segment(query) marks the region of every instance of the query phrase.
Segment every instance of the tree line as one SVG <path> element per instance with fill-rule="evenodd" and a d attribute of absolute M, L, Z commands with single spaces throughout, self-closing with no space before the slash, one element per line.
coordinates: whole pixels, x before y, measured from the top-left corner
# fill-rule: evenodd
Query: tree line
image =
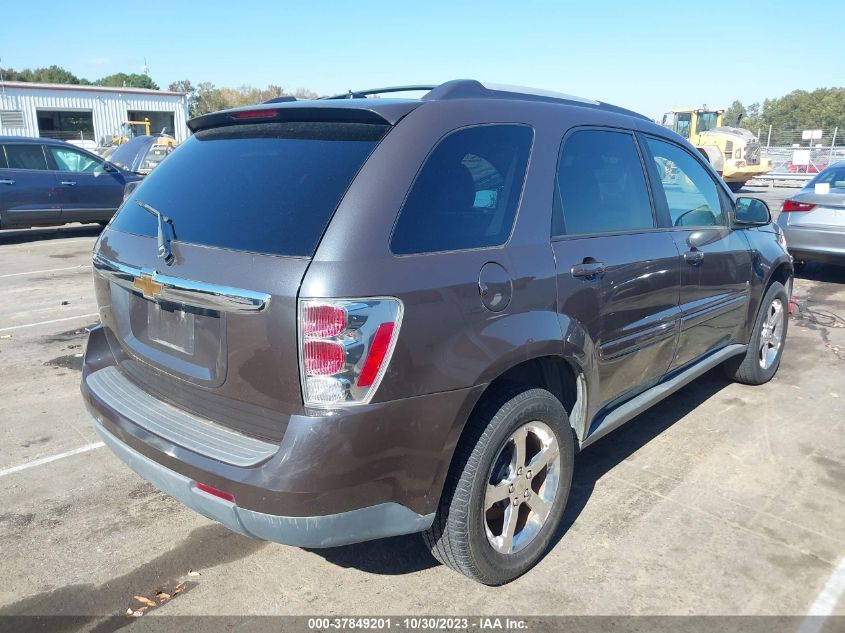
<path fill-rule="evenodd" d="M 724 114 L 725 125 L 734 125 L 738 115 L 742 115 L 739 126 L 761 136 L 761 141 L 766 142 L 770 124 L 772 128 L 771 144 L 784 145 L 795 142 L 795 130 L 822 129 L 826 135 L 818 142 L 830 144 L 834 127 L 840 127 L 838 138 L 845 140 L 845 87 L 833 88 L 820 88 L 812 91 L 796 90 L 782 97 L 756 102 L 746 106 L 736 99 Z M 188 80 L 180 80 L 169 83 L 168 90 L 186 93 L 191 117 L 223 109 L 255 104 L 280 96 L 294 96 L 298 99 L 316 98 L 318 94 L 305 88 L 289 91 L 273 83 L 264 88 L 246 85 L 236 88 L 218 87 L 208 81 L 195 84 Z M 63 68 L 53 65 L 46 68 L 26 69 L 19 71 L 9 68 L 0 70 L 0 77 L 7 81 L 14 81 L 144 88 L 158 90 L 159 86 L 146 74 L 130 73 L 117 73 L 92 81 L 77 76 Z"/>
<path fill-rule="evenodd" d="M 120 72 L 93 81 L 79 77 L 67 70 L 55 65 L 46 68 L 26 69 L 19 71 L 10 68 L 0 69 L 0 77 L 6 81 L 64 84 L 145 88 L 159 91 L 159 86 L 146 74 L 133 73 L 129 74 Z"/>
<path fill-rule="evenodd" d="M 762 104 L 756 102 L 746 106 L 736 99 L 724 114 L 724 124 L 733 126 L 738 115 L 743 115 L 738 126 L 751 131 L 754 135 L 760 134 L 761 142 L 766 143 L 768 139 L 769 126 L 771 126 L 771 145 L 788 145 L 800 141 L 800 136 L 796 137 L 796 131 L 815 129 L 822 129 L 825 135 L 817 142 L 827 146 L 831 143 L 834 130 L 838 126 L 837 145 L 845 140 L 845 88 L 820 88 L 812 91 L 796 90 L 782 97 L 764 100 Z"/>
<path fill-rule="evenodd" d="M 302 88 L 290 92 L 278 85 L 272 84 L 264 88 L 246 85 L 236 88 L 218 87 L 208 81 L 195 85 L 189 80 L 180 80 L 169 83 L 168 90 L 187 93 L 189 112 L 191 117 L 224 109 L 260 103 L 269 99 L 284 96 L 293 96 L 299 99 L 311 99 L 319 96 L 315 92 Z M 0 68 L 0 79 L 7 81 L 121 87 L 144 88 L 154 90 L 161 90 L 159 86 L 146 74 L 120 72 L 93 81 L 80 77 L 61 67 L 53 65 L 45 68 L 25 69 L 20 71 L 10 68 Z"/>
<path fill-rule="evenodd" d="M 192 117 L 224 109 L 257 104 L 273 98 L 285 96 L 292 96 L 298 99 L 312 99 L 317 98 L 318 94 L 310 90 L 302 88 L 290 92 L 278 85 L 271 84 L 264 89 L 246 85 L 237 88 L 217 87 L 209 82 L 202 82 L 195 86 L 188 80 L 179 80 L 169 84 L 168 90 L 186 93 L 188 99 L 189 115 Z"/>

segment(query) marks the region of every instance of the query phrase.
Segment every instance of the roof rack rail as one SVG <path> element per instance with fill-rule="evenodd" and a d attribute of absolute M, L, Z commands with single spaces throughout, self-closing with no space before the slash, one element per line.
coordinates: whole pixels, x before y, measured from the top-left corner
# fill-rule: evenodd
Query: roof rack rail
<path fill-rule="evenodd" d="M 408 85 L 356 91 L 351 90 L 344 94 L 323 97 L 319 99 L 346 99 L 365 98 L 370 95 L 399 92 L 426 91 L 420 100 L 431 101 L 471 98 L 484 98 L 515 99 L 553 103 L 566 103 L 610 111 L 647 120 L 651 120 L 642 114 L 617 106 L 599 101 L 557 92 L 526 87 L 491 84 L 484 84 L 476 80 L 468 79 L 456 79 L 437 85 Z"/>
<path fill-rule="evenodd" d="M 319 97 L 319 99 L 325 100 L 342 99 L 365 98 L 371 95 L 401 92 L 422 91 L 429 92 L 439 86 L 435 85 L 406 85 L 404 86 L 397 86 L 355 91 L 350 90 L 346 93 L 331 96 Z"/>

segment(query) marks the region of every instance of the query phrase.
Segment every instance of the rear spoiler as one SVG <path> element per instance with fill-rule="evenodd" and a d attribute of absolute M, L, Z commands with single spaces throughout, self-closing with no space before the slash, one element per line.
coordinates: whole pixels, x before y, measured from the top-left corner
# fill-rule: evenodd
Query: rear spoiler
<path fill-rule="evenodd" d="M 423 103 L 412 100 L 375 104 L 372 100 L 349 100 L 345 102 L 312 100 L 308 101 L 268 103 L 241 108 L 225 110 L 196 117 L 187 122 L 188 128 L 194 133 L 206 129 L 232 125 L 272 122 L 317 122 L 358 123 L 384 125 L 394 125 L 406 115 Z"/>

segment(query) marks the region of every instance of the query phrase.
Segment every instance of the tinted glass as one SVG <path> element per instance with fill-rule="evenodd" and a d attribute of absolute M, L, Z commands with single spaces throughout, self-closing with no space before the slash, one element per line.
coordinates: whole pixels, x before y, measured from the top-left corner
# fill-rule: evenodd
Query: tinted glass
<path fill-rule="evenodd" d="M 137 205 L 139 200 L 172 218 L 177 239 L 181 241 L 231 249 L 290 256 L 311 256 L 340 200 L 354 177 L 386 130 L 386 126 L 360 124 L 287 123 L 233 126 L 199 132 L 180 146 L 136 188 L 124 204 L 112 224 L 114 229 L 150 236 L 156 236 L 156 219 Z"/>
<path fill-rule="evenodd" d="M 648 145 L 653 155 L 673 226 L 710 226 L 723 224 L 723 219 L 720 198 L 717 185 L 705 168 L 688 152 L 675 145 L 648 137 Z M 660 195 L 660 188 L 656 188 L 655 195 Z"/>
<path fill-rule="evenodd" d="M 555 206 L 553 233 L 570 235 L 614 232 L 652 228 L 654 221 L 641 161 L 632 136 L 626 133 L 598 130 L 581 130 L 573 133 L 565 142 L 558 167 L 557 192 L 559 198 Z"/>
<path fill-rule="evenodd" d="M 3 147 L 4 146 L 0 146 L 0 168 L 7 168 L 7 165 L 5 151 Z"/>
<path fill-rule="evenodd" d="M 48 166 L 41 146 L 28 144 L 14 145 L 5 145 L 9 168 L 13 169 L 34 170 L 47 170 Z"/>
<path fill-rule="evenodd" d="M 92 157 L 84 153 L 69 149 L 60 147 L 47 147 L 57 168 L 59 171 L 84 172 L 90 173 L 95 171 L 101 165 L 98 161 Z"/>
<path fill-rule="evenodd" d="M 511 232 L 524 181 L 534 131 L 525 125 L 483 125 L 455 131 L 443 139 L 428 157 L 410 191 L 397 220 L 391 242 L 391 251 L 397 254 L 409 254 L 499 246 L 506 242 Z"/>

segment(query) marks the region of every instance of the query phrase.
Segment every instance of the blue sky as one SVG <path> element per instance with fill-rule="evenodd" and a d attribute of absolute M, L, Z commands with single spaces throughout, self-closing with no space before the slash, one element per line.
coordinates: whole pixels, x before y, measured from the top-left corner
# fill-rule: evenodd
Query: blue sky
<path fill-rule="evenodd" d="M 533 86 L 604 100 L 656 117 L 674 107 L 708 104 L 727 107 L 736 97 L 746 104 L 792 91 L 845 84 L 845 47 L 832 45 L 830 24 L 817 16 L 839 15 L 842 0 L 745 0 L 732 9 L 731 2 L 604 0 L 570 2 L 425 0 L 381 2 L 272 2 L 163 2 L 148 0 L 131 9 L 125 3 L 37 1 L 6 3 L 0 38 L 0 67 L 24 68 L 57 64 L 91 80 L 115 72 L 139 72 L 146 58 L 151 76 L 161 87 L 182 78 L 224 86 L 279 84 L 287 89 L 308 88 L 323 93 L 410 83 L 436 83 L 457 77 Z"/>

